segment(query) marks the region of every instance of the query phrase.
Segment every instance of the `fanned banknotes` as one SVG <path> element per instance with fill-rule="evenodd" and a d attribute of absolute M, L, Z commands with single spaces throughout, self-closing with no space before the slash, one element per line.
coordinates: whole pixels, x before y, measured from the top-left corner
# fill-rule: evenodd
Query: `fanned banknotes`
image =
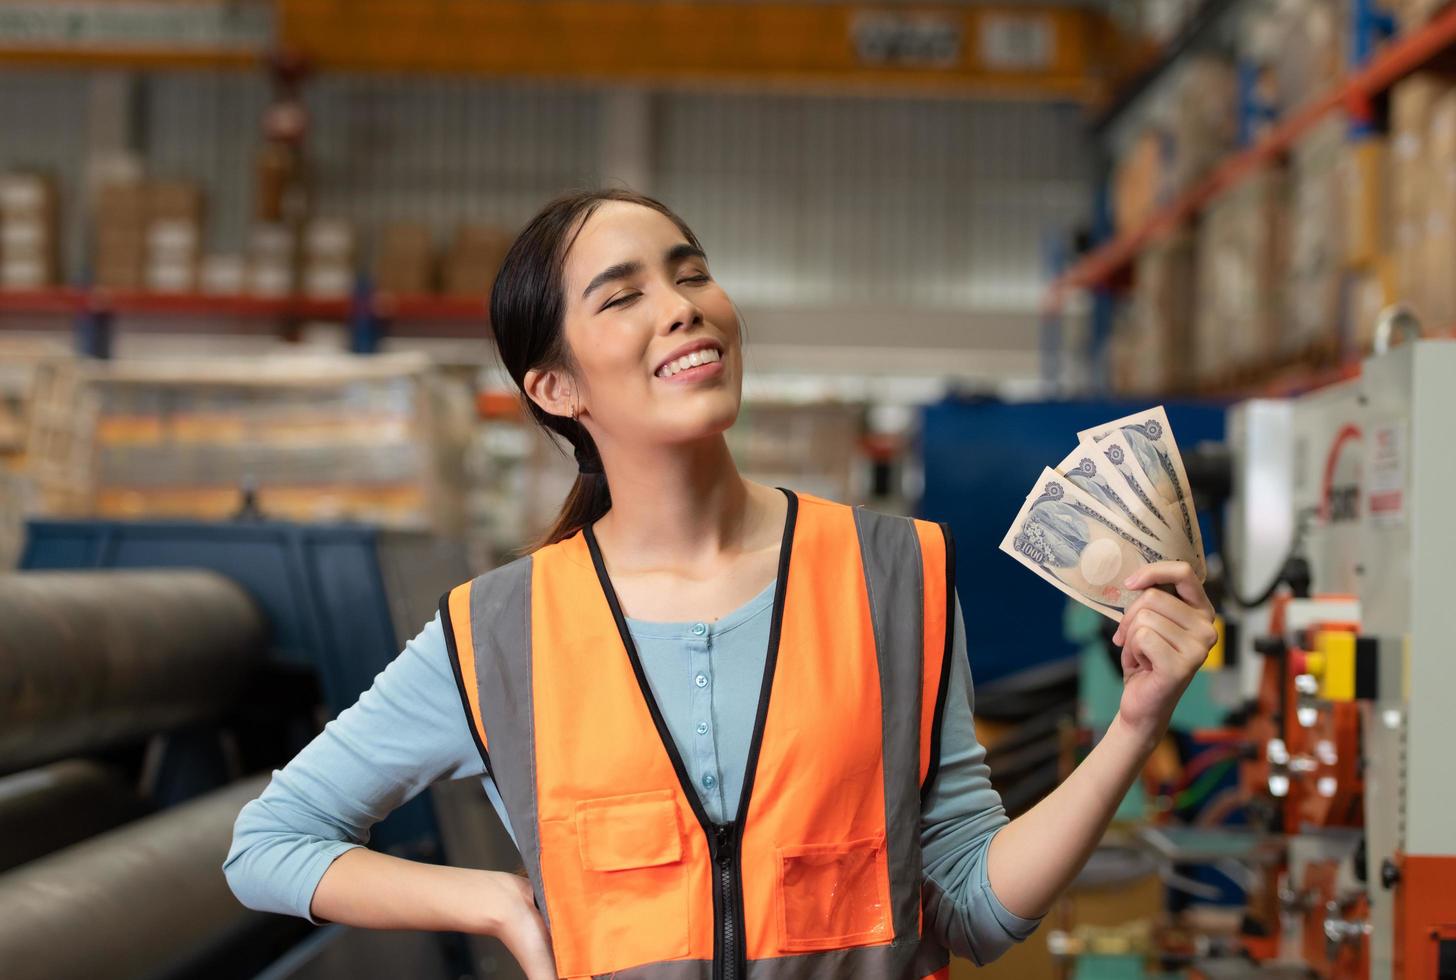
<path fill-rule="evenodd" d="M 1157 406 L 1078 433 L 1079 440 L 1100 443 L 1116 432 L 1121 434 L 1137 468 L 1146 478 L 1146 485 L 1165 520 L 1174 530 L 1182 534 L 1191 549 L 1192 563 L 1200 578 L 1206 574 L 1202 541 L 1190 485 L 1163 406 Z"/>
<path fill-rule="evenodd" d="M 1071 597 L 1119 622 L 1124 608 L 1138 595 L 1123 588 L 1122 582 L 1140 567 L 1162 560 L 1187 560 L 1202 580 L 1206 566 L 1190 485 L 1164 409 L 1160 406 L 1077 433 L 1081 444 L 1054 469 L 1044 470 L 1002 542 L 1000 549 Z"/>
<path fill-rule="evenodd" d="M 1124 588 L 1123 581 L 1142 567 L 1168 558 L 1156 540 L 1126 528 L 1126 516 L 1105 508 L 1066 477 L 1046 467 L 1001 543 L 1000 549 L 1074 599 L 1119 622 L 1126 606 L 1140 593 Z"/>

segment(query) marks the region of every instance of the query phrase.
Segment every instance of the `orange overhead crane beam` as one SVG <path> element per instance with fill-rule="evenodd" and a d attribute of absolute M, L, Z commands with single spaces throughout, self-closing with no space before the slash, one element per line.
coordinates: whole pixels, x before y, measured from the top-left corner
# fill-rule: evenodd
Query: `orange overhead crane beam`
<path fill-rule="evenodd" d="M 729 83 L 852 90 L 860 87 L 949 94 L 1001 94 L 1086 101 L 1100 98 L 1102 54 L 1114 40 L 1104 17 L 1088 10 L 1014 5 L 897 4 L 880 6 L 824 0 L 770 3 L 667 0 L 278 0 L 278 28 L 281 50 L 323 70 L 407 71 L 659 84 Z"/>

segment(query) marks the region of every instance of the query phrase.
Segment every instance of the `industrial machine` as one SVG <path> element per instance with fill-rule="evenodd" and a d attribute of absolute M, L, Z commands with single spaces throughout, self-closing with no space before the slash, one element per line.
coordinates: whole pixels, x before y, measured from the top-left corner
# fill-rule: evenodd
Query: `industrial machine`
<path fill-rule="evenodd" d="M 1242 725 L 1207 735 L 1239 749 L 1241 797 L 1259 836 L 1283 840 L 1282 858 L 1256 869 L 1240 937 L 1242 962 L 1209 961 L 1202 976 L 1285 976 L 1292 967 L 1330 980 L 1443 980 L 1456 976 L 1456 620 L 1456 341 L 1413 340 L 1367 359 L 1358 377 L 1291 399 L 1246 401 L 1231 408 L 1227 425 L 1233 485 L 1223 543 L 1229 636 L 1219 689 L 1227 706 L 1242 708 Z"/>
<path fill-rule="evenodd" d="M 231 523 L 39 521 L 30 525 L 20 572 L 0 575 L 0 976 L 7 978 L 283 978 L 317 980 L 349 975 L 518 977 L 514 963 L 492 940 L 436 934 L 368 931 L 249 911 L 230 893 L 221 871 L 237 813 L 331 716 L 350 706 L 434 611 L 439 594 L 469 576 L 461 547 L 424 535 L 354 526 L 312 526 L 245 520 Z M 369 845 L 400 856 L 470 867 L 514 868 L 515 852 L 477 782 L 439 783 L 375 827 Z"/>

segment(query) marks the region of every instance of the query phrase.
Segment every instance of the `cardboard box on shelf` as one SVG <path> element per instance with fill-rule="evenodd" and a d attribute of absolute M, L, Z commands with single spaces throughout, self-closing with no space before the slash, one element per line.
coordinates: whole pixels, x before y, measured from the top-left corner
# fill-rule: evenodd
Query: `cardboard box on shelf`
<path fill-rule="evenodd" d="M 1450 76 L 1428 71 L 1415 73 L 1395 84 L 1390 91 L 1390 140 L 1387 171 L 1389 203 L 1392 210 L 1390 238 L 1399 294 L 1421 316 L 1427 306 L 1424 241 L 1427 233 L 1429 170 L 1427 147 L 1432 111 L 1440 97 L 1452 87 Z"/>
<path fill-rule="evenodd" d="M 55 284 L 59 277 L 59 242 L 56 185 L 50 177 L 42 173 L 18 172 L 0 173 L 0 288 L 11 290 L 41 289 Z"/>
<path fill-rule="evenodd" d="M 1195 277 L 1194 239 L 1188 232 L 1179 232 L 1168 239 L 1152 245 L 1139 256 L 1136 267 L 1133 305 L 1131 391 L 1148 394 L 1186 389 L 1192 382 L 1192 332 Z"/>
<path fill-rule="evenodd" d="M 1165 135 L 1158 129 L 1149 129 L 1139 134 L 1128 154 L 1118 163 L 1114 180 L 1115 225 L 1118 233 L 1125 234 L 1137 229 L 1148 219 L 1162 200 L 1164 179 Z"/>
<path fill-rule="evenodd" d="M 1284 260 L 1287 239 L 1286 176 L 1280 169 L 1258 172 L 1214 202 L 1200 223 L 1197 260 L 1198 267 L 1191 381 L 1197 384 L 1222 384 L 1232 373 L 1262 367 L 1276 348 L 1283 310 Z"/>
<path fill-rule="evenodd" d="M 357 247 L 357 237 L 352 223 L 339 219 L 317 218 L 309 222 L 304 231 L 304 251 L 310 262 L 333 262 L 352 265 Z"/>
<path fill-rule="evenodd" d="M 432 234 L 426 226 L 413 223 L 395 223 L 385 227 L 380 235 L 376 252 L 374 268 L 375 285 L 380 291 L 403 294 L 432 292 L 434 287 L 435 269 Z"/>
<path fill-rule="evenodd" d="M 251 295 L 266 298 L 282 298 L 294 292 L 295 270 L 296 236 L 288 226 L 272 224 L 260 224 L 254 226 L 250 234 L 248 254 L 246 262 L 245 291 Z"/>
<path fill-rule="evenodd" d="M 1387 141 L 1379 135 L 1367 134 L 1349 141 L 1342 154 L 1340 165 L 1345 217 L 1345 263 L 1353 269 L 1367 269 L 1390 250 L 1391 210 L 1388 200 L 1387 159 Z"/>
<path fill-rule="evenodd" d="M 342 298 L 351 295 L 354 283 L 354 273 L 351 265 L 331 262 L 313 264 L 307 267 L 303 276 L 303 293 L 313 298 Z"/>
<path fill-rule="evenodd" d="M 1346 24 L 1350 17 L 1347 0 L 1284 0 L 1277 7 L 1274 15 L 1279 21 L 1279 55 L 1274 61 L 1279 103 L 1284 113 L 1298 108 L 1336 84 L 1343 75 L 1346 64 Z"/>
<path fill-rule="evenodd" d="M 1237 135 L 1237 81 L 1233 64 L 1212 56 L 1199 56 L 1191 59 L 1180 68 L 1169 126 L 1171 154 L 1168 164 L 1168 183 L 1175 193 L 1187 190 L 1234 148 Z"/>
<path fill-rule="evenodd" d="M 149 182 L 147 186 L 147 208 L 149 221 L 169 219 L 197 224 L 202 221 L 203 199 L 200 187 L 193 182 L 180 180 L 159 180 Z"/>
<path fill-rule="evenodd" d="M 211 295 L 234 296 L 244 294 L 246 263 L 243 256 L 232 254 L 214 254 L 203 257 L 199 266 L 198 285 L 201 292 Z"/>
<path fill-rule="evenodd" d="M 98 227 L 120 226 L 144 226 L 149 217 L 146 184 L 141 181 L 103 184 L 97 191 L 94 209 Z"/>
<path fill-rule="evenodd" d="M 1388 5 L 1396 19 L 1398 31 L 1404 33 L 1417 29 L 1428 21 L 1437 12 L 1449 4 L 1451 0 L 1392 0 Z"/>
<path fill-rule="evenodd" d="M 147 264 L 144 285 L 148 291 L 167 293 L 189 293 L 196 290 L 197 282 L 197 264 L 191 261 L 158 261 Z"/>
<path fill-rule="evenodd" d="M 55 284 L 55 272 L 54 265 L 43 257 L 7 257 L 0 261 L 0 288 L 11 290 L 30 290 L 41 289 Z"/>
<path fill-rule="evenodd" d="M 0 219 L 27 218 L 53 221 L 57 210 L 58 196 L 54 180 L 46 174 L 18 171 L 0 174 Z"/>
<path fill-rule="evenodd" d="M 484 296 L 489 294 L 496 275 L 512 241 L 512 236 L 504 230 L 484 226 L 462 225 L 457 229 L 445 260 L 443 272 L 445 293 L 459 296 Z"/>
<path fill-rule="evenodd" d="M 245 290 L 250 295 L 262 298 L 281 298 L 293 294 L 293 271 L 291 266 L 268 261 L 255 261 L 248 264 Z"/>
<path fill-rule="evenodd" d="M 1279 353 L 1288 356 L 1303 356 L 1313 350 L 1327 350 L 1338 346 L 1341 279 L 1345 241 L 1342 192 L 1339 165 L 1347 124 L 1343 118 L 1332 118 L 1314 128 L 1291 152 L 1291 202 L 1288 278 Z"/>
<path fill-rule="evenodd" d="M 1441 329 L 1456 324 L 1456 231 L 1456 86 L 1442 92 L 1431 105 L 1424 154 L 1426 185 L 1424 194 L 1425 214 L 1424 237 L 1419 246 L 1418 268 L 1415 272 L 1422 283 L 1419 314 L 1427 325 Z"/>

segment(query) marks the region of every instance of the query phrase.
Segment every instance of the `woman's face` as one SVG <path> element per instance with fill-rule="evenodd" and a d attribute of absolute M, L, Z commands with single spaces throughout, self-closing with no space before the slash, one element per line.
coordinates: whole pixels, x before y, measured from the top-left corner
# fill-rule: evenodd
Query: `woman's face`
<path fill-rule="evenodd" d="M 738 417 L 742 380 L 741 341 L 736 313 L 726 293 L 710 275 L 706 258 L 689 244 L 672 220 L 654 209 L 628 202 L 606 201 L 588 218 L 564 259 L 565 338 L 576 365 L 573 371 L 541 386 L 540 391 L 556 390 L 562 414 L 571 414 L 571 397 L 598 446 L 683 443 L 723 431 Z"/>

